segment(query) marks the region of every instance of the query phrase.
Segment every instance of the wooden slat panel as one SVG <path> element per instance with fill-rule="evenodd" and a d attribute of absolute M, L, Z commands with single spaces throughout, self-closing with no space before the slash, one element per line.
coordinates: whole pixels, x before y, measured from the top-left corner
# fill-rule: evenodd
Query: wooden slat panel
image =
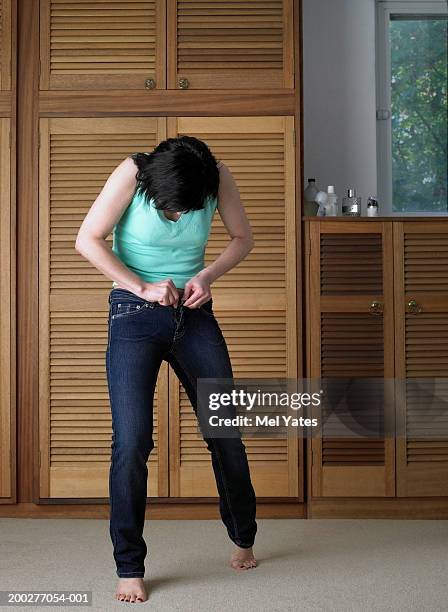
<path fill-rule="evenodd" d="M 286 333 L 286 322 L 284 314 L 255 313 L 251 314 L 228 311 L 219 313 L 214 309 L 227 342 L 235 379 L 250 379 L 276 377 L 283 378 L 287 369 L 285 341 Z M 216 487 L 210 460 L 210 454 L 198 429 L 196 416 L 186 393 L 181 384 L 173 378 L 171 384 L 178 384 L 180 445 L 180 496 L 216 496 Z M 252 479 L 257 496 L 291 496 L 291 484 L 288 480 L 290 458 L 297 440 L 293 440 L 286 437 L 259 437 L 243 436 L 250 465 Z M 196 473 L 196 483 L 193 489 L 190 483 Z"/>
<path fill-rule="evenodd" d="M 408 462 L 421 462 L 443 461 L 448 463 L 448 417 L 447 410 L 448 394 L 448 313 L 422 313 L 418 315 L 406 315 L 405 320 L 406 373 L 407 377 L 406 392 L 406 442 Z M 445 241 L 448 247 L 448 240 Z"/>
<path fill-rule="evenodd" d="M 384 371 L 384 349 L 383 318 L 361 313 L 322 313 L 321 318 L 321 375 L 326 378 L 339 377 L 363 377 L 382 376 Z"/>
<path fill-rule="evenodd" d="M 295 255 L 296 239 L 294 202 L 293 147 L 291 136 L 292 118 L 274 117 L 221 118 L 219 122 L 213 119 L 191 117 L 172 121 L 173 133 L 194 135 L 208 143 L 216 157 L 227 165 L 233 174 L 254 233 L 255 247 L 240 264 L 215 281 L 212 288 L 215 312 L 227 342 L 235 379 L 280 378 L 297 377 L 297 351 Z M 217 495 L 209 453 L 197 428 L 196 417 L 184 390 L 174 376 L 170 379 L 170 422 L 171 490 L 173 495 L 192 497 Z M 258 496 L 299 496 L 298 454 L 300 441 L 296 438 L 253 438 L 246 436 L 244 440 L 251 467 L 252 480 Z M 206 264 L 216 259 L 230 240 L 217 210 L 214 218 L 206 252 Z"/>
<path fill-rule="evenodd" d="M 40 132 L 40 294 L 39 298 L 40 342 L 40 444 L 41 472 L 40 493 L 42 497 L 107 497 L 112 435 L 110 405 L 105 367 L 105 353 L 107 346 L 107 299 L 112 283 L 75 250 L 74 246 L 79 226 L 113 169 L 129 154 L 156 143 L 164 132 L 157 118 L 68 119 L 41 119 Z M 166 367 L 158 380 L 154 404 L 154 448 L 149 457 L 148 491 L 151 496 L 167 494 L 167 449 L 165 416 L 167 411 Z"/>
<path fill-rule="evenodd" d="M 404 239 L 404 259 L 405 289 L 406 293 L 448 293 L 448 276 L 446 272 L 448 268 L 448 243 L 446 233 L 441 232 L 439 233 L 405 234 Z"/>
<path fill-rule="evenodd" d="M 285 144 L 283 130 L 268 132 L 249 133 L 230 131 L 218 134 L 202 133 L 200 137 L 208 142 L 212 142 L 215 156 L 226 164 L 231 170 L 239 189 L 244 206 L 256 238 L 255 247 L 247 257 L 234 268 L 218 279 L 214 286 L 220 290 L 232 292 L 244 289 L 261 289 L 271 292 L 284 292 L 286 285 L 286 260 L 287 250 L 292 248 L 286 243 L 285 228 Z M 216 213 L 206 251 L 206 265 L 217 258 L 229 241 L 229 237 L 221 218 Z"/>
<path fill-rule="evenodd" d="M 111 281 L 103 275 L 74 249 L 75 239 L 83 219 L 111 172 L 128 154 L 143 150 L 150 150 L 158 143 L 158 120 L 151 118 L 144 120 L 137 118 L 131 118 L 124 120 L 122 131 L 116 131 L 110 119 L 78 119 L 79 128 L 72 119 L 52 121 L 53 130 L 49 133 L 49 150 L 51 173 L 49 186 L 50 208 L 50 290 L 55 293 L 66 290 L 70 293 L 76 290 L 89 291 L 105 289 L 111 285 Z M 112 233 L 108 240 L 112 246 Z"/>
<path fill-rule="evenodd" d="M 40 89 L 145 89 L 145 81 L 149 78 L 155 79 L 158 88 L 165 88 L 165 3 L 160 0 L 64 0 L 41 0 L 41 61 L 42 67 Z"/>
<path fill-rule="evenodd" d="M 448 418 L 446 409 L 448 396 L 448 230 L 443 224 L 429 219 L 419 223 L 401 222 L 395 224 L 396 272 L 395 276 L 396 290 L 397 366 L 399 377 L 405 380 L 400 395 L 398 421 L 400 437 L 397 441 L 397 492 L 399 496 L 429 496 L 448 495 Z M 408 302 L 412 299 L 416 300 L 422 310 L 414 314 L 406 312 Z"/>
<path fill-rule="evenodd" d="M 321 425 L 319 434 L 311 442 L 311 460 L 312 494 L 317 497 L 386 496 L 393 494 L 393 443 L 381 434 L 389 425 L 389 414 L 385 407 L 387 390 L 381 383 L 384 377 L 393 376 L 393 336 L 392 237 L 391 228 L 386 224 L 360 221 L 355 224 L 338 220 L 332 222 L 308 224 L 307 238 L 310 246 L 307 283 L 308 303 L 309 377 L 320 380 L 324 393 L 322 407 L 318 415 Z M 373 300 L 383 305 L 383 314 L 372 314 L 370 307 Z M 371 378 L 379 380 L 379 385 L 367 383 Z M 361 426 L 369 433 L 361 437 Z M 350 423 L 357 429 L 351 432 Z"/>
<path fill-rule="evenodd" d="M 15 300 L 13 291 L 11 240 L 12 231 L 11 216 L 11 150 L 9 145 L 10 129 L 10 118 L 0 118 L 0 309 L 1 313 L 0 322 L 0 498 L 11 498 L 15 493 L 13 485 L 13 467 L 15 467 L 15 433 L 13 429 L 15 424 L 15 387 L 12 380 L 15 375 L 15 352 L 13 335 Z"/>
<path fill-rule="evenodd" d="M 293 71 L 293 2 L 289 0 L 242 0 L 236 3 L 222 2 L 214 0 L 168 0 L 168 16 L 169 38 L 176 42 L 169 54 L 170 87 L 179 88 L 179 78 L 188 78 L 188 88 L 205 89 L 230 88 L 290 88 L 294 86 Z"/>
<path fill-rule="evenodd" d="M 382 294 L 382 241 L 381 234 L 324 234 L 321 237 L 320 247 L 321 251 L 321 295 L 349 295 Z"/>
<path fill-rule="evenodd" d="M 383 318 L 361 313 L 321 313 L 321 366 L 322 378 L 360 378 L 381 377 L 384 373 L 384 347 Z M 339 422 L 336 418 L 333 423 L 330 416 L 323 411 L 324 424 L 322 430 L 322 465 L 384 465 L 384 440 L 361 439 L 351 440 L 338 437 L 345 432 L 345 427 L 338 427 Z M 369 405 L 369 398 L 359 397 L 359 404 L 352 403 L 350 407 L 351 414 L 358 422 L 368 426 L 371 421 L 377 422 L 378 415 L 372 412 L 373 405 Z"/>
<path fill-rule="evenodd" d="M 11 11 L 11 0 L 0 0 L 0 91 L 10 91 L 12 83 L 11 66 L 12 40 L 12 28 Z"/>

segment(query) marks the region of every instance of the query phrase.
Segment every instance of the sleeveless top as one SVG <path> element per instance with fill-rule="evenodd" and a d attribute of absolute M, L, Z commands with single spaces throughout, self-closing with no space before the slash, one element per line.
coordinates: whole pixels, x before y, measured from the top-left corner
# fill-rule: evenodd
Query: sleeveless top
<path fill-rule="evenodd" d="M 208 239 L 212 220 L 218 204 L 217 198 L 208 198 L 202 210 L 192 210 L 181 214 L 177 221 L 169 220 L 162 210 L 158 210 L 153 199 L 148 200 L 144 195 L 139 195 L 135 192 L 133 198 L 113 230 L 113 242 L 112 251 L 126 266 L 147 282 L 155 282 L 171 278 L 176 287 L 184 288 L 186 282 L 205 267 L 204 260 L 205 249 Z M 117 282 L 113 281 L 112 287 L 118 286 Z"/>

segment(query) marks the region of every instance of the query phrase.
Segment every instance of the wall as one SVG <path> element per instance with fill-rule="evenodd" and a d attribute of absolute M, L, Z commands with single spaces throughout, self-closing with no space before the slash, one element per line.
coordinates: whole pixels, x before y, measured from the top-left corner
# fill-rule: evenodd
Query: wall
<path fill-rule="evenodd" d="M 304 106 L 304 177 L 306 186 L 308 177 L 315 177 L 319 188 L 325 190 L 330 183 L 335 185 L 337 194 L 342 198 L 349 186 L 354 186 L 363 199 L 363 212 L 368 196 L 377 194 L 376 128 L 375 71 L 375 0 L 303 0 L 303 84 Z"/>

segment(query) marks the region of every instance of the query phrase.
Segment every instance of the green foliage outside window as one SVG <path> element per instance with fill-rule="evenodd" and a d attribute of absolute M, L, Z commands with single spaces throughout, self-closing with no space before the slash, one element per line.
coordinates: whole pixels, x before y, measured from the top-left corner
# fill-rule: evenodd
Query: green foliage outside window
<path fill-rule="evenodd" d="M 390 24 L 391 74 L 392 152 L 393 212 L 406 212 L 419 211 L 448 212 L 447 191 L 448 163 L 447 158 L 447 136 L 448 132 L 447 109 L 447 56 L 448 21 L 440 16 L 405 17 L 401 15 L 396 19 L 392 18 Z"/>

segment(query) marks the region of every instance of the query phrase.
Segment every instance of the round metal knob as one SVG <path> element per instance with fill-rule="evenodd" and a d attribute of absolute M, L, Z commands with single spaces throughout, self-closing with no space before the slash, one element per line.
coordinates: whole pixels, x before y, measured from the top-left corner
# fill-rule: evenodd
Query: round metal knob
<path fill-rule="evenodd" d="M 374 301 L 370 304 L 369 309 L 369 313 L 373 315 L 381 316 L 383 313 L 383 304 L 380 302 Z"/>
<path fill-rule="evenodd" d="M 185 89 L 187 89 L 189 86 L 189 82 L 187 78 L 180 78 L 178 83 L 180 88 Z"/>
<path fill-rule="evenodd" d="M 411 298 L 408 302 L 407 306 L 407 310 L 409 314 L 418 314 L 422 312 L 422 308 L 415 299 Z"/>
<path fill-rule="evenodd" d="M 149 78 L 145 80 L 145 88 L 148 89 L 154 89 L 156 86 L 156 82 L 153 78 Z"/>

